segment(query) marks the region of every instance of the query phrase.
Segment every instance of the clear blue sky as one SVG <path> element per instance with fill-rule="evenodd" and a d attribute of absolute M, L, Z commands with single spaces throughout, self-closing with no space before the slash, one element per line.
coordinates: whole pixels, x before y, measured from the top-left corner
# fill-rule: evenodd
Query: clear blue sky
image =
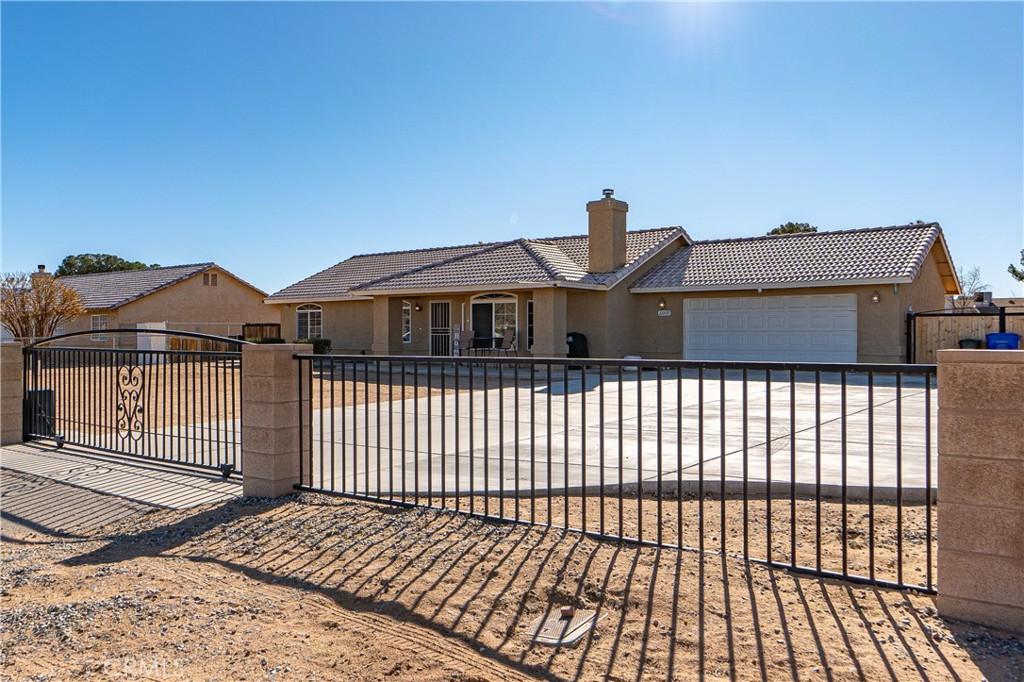
<path fill-rule="evenodd" d="M 1022 4 L 645 4 L 3 4 L 2 8 L 2 268 L 9 271 L 56 265 L 68 253 L 105 252 L 161 264 L 214 260 L 270 292 L 354 254 L 482 240 L 585 232 L 584 203 L 608 185 L 630 204 L 630 227 L 682 224 L 696 238 L 756 235 L 790 219 L 833 229 L 940 220 L 958 265 L 979 265 L 998 296 L 1022 292 L 1005 273 L 1024 243 Z"/>

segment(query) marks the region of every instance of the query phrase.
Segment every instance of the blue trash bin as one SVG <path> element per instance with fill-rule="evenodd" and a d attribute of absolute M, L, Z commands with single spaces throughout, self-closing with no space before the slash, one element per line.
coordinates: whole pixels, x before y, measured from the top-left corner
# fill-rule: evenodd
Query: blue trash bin
<path fill-rule="evenodd" d="M 986 335 L 986 343 L 987 349 L 1015 350 L 1019 348 L 1020 335 L 1015 333 L 990 333 Z"/>

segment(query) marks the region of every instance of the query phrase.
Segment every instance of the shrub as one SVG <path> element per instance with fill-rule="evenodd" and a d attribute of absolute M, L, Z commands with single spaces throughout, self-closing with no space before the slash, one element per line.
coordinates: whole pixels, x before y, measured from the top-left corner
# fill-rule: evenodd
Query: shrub
<path fill-rule="evenodd" d="M 313 338 L 309 339 L 299 339 L 295 343 L 312 344 L 314 354 L 327 354 L 331 349 L 331 343 L 330 339 L 322 338 Z"/>

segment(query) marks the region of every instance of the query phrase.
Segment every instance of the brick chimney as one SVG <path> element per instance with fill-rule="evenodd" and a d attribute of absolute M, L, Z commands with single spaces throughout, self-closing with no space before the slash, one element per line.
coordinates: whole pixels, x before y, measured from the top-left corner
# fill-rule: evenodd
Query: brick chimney
<path fill-rule="evenodd" d="M 30 275 L 30 279 L 33 287 L 42 279 L 47 278 L 52 278 L 52 274 L 46 271 L 46 268 L 44 264 L 39 264 L 37 267 L 37 271 Z"/>
<path fill-rule="evenodd" d="M 614 189 L 603 189 L 603 199 L 588 202 L 586 206 L 589 222 L 589 273 L 604 273 L 616 270 L 624 266 L 626 261 L 626 214 L 628 210 L 628 204 L 613 197 Z"/>

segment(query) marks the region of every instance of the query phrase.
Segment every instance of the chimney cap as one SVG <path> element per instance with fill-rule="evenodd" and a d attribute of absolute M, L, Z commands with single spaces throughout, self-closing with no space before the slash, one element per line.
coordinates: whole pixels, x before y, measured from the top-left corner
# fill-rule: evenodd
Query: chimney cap
<path fill-rule="evenodd" d="M 38 271 L 41 272 L 45 272 L 46 270 L 45 264 L 38 264 L 37 267 Z"/>
<path fill-rule="evenodd" d="M 608 188 L 606 188 L 602 190 L 602 191 L 604 198 L 612 198 L 614 194 L 614 189 Z"/>

